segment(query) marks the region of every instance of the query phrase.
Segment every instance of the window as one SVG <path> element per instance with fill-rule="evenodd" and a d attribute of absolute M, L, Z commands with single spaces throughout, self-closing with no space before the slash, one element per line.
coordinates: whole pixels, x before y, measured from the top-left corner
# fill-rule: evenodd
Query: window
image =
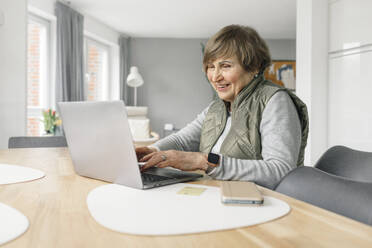
<path fill-rule="evenodd" d="M 40 120 L 42 117 L 42 110 L 48 108 L 50 105 L 50 59 L 50 22 L 47 20 L 32 14 L 29 14 L 28 19 L 28 44 L 27 53 L 28 57 L 27 61 L 28 65 L 27 74 L 27 135 L 32 136 L 37 136 L 42 134 L 43 126 Z"/>
<path fill-rule="evenodd" d="M 86 73 L 85 82 L 85 97 L 87 101 L 97 101 L 108 100 L 110 97 L 109 93 L 110 91 L 110 79 L 109 75 L 110 69 L 110 47 L 105 44 L 88 37 L 85 37 L 85 69 Z"/>

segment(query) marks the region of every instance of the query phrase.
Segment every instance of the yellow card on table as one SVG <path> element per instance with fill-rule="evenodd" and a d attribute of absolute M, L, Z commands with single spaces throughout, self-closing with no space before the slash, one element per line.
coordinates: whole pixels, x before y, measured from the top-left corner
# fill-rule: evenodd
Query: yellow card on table
<path fill-rule="evenodd" d="M 187 195 L 200 196 L 206 189 L 207 188 L 194 187 L 185 187 L 183 188 L 179 191 L 176 193 L 179 194 Z"/>

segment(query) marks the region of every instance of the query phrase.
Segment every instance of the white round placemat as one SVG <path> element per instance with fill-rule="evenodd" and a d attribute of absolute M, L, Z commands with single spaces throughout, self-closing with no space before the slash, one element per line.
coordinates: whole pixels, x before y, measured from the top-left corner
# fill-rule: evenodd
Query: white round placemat
<path fill-rule="evenodd" d="M 220 191 L 218 187 L 213 187 L 180 183 L 180 184 L 171 185 L 147 190 L 140 190 L 114 184 L 110 184 L 98 187 L 90 192 L 87 198 L 88 209 L 93 217 L 97 222 L 105 227 L 118 232 L 141 235 L 170 235 L 196 233 L 229 229 L 253 225 L 269 221 L 280 217 L 288 213 L 291 210 L 288 204 L 280 200 L 270 197 L 265 197 L 263 206 L 226 206 L 221 203 L 220 198 Z M 202 188 L 206 189 L 200 196 L 178 194 L 179 191 L 185 187 Z"/>
<path fill-rule="evenodd" d="M 45 173 L 39 170 L 34 169 L 26 167 L 16 165 L 4 164 L 0 164 L 0 185 L 7 184 L 17 183 L 29 181 L 41 178 L 45 176 Z"/>
<path fill-rule="evenodd" d="M 0 203 L 0 245 L 1 245 L 10 241 L 13 240 L 21 235 L 28 229 L 29 223 L 27 217 L 26 217 L 21 213 L 17 210 L 4 204 Z"/>

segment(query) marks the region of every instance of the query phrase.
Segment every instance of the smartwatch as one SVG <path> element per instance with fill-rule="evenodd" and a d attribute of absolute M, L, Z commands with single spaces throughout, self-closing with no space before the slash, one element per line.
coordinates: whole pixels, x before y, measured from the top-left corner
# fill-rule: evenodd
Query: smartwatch
<path fill-rule="evenodd" d="M 209 153 L 208 155 L 207 162 L 208 160 L 208 165 L 214 167 L 218 166 L 220 162 L 220 156 L 217 154 L 213 153 Z"/>

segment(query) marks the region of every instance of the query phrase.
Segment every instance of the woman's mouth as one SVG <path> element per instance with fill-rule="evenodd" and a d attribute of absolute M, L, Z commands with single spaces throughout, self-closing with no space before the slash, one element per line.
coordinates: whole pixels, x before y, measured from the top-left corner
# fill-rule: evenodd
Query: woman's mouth
<path fill-rule="evenodd" d="M 232 84 L 219 84 L 217 85 L 216 86 L 216 90 L 220 92 L 223 92 L 228 90 L 230 85 Z"/>

